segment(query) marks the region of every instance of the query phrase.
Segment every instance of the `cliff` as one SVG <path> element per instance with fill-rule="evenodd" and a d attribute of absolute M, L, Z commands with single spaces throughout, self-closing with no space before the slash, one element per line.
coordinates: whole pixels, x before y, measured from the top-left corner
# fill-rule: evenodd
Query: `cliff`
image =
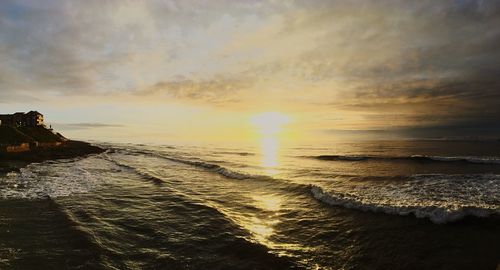
<path fill-rule="evenodd" d="M 31 137 L 23 133 L 16 128 L 11 126 L 1 125 L 0 128 L 0 145 L 17 145 L 23 143 L 29 143 L 34 141 L 35 140 Z"/>
<path fill-rule="evenodd" d="M 18 127 L 3 125 L 0 126 L 0 175 L 9 171 L 18 169 L 32 162 L 40 162 L 46 160 L 64 159 L 71 158 L 93 154 L 101 153 L 105 150 L 85 142 L 75 141 L 68 140 L 59 133 L 54 133 L 43 126 L 25 127 Z"/>
<path fill-rule="evenodd" d="M 24 143 L 31 143 L 35 142 L 48 143 L 60 142 L 65 141 L 65 138 L 60 135 L 54 133 L 48 129 L 43 126 L 25 127 L 17 127 L 4 125 L 0 125 L 0 145 L 16 145 Z"/>

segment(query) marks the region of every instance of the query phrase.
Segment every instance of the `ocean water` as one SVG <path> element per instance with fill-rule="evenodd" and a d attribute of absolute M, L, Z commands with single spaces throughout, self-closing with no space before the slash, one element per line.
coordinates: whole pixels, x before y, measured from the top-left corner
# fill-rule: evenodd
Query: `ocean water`
<path fill-rule="evenodd" d="M 99 143 L 107 152 L 82 158 L 37 163 L 0 177 L 0 269 L 495 269 L 500 262 L 500 141 L 377 141 L 376 142 L 334 143 L 318 146 L 249 148 L 239 147 L 148 145 Z"/>

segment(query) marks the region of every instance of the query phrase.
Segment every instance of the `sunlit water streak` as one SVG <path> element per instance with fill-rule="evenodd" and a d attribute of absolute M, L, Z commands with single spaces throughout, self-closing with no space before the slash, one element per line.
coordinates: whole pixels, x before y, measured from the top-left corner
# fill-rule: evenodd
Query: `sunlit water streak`
<path fill-rule="evenodd" d="M 500 165 L 494 162 L 499 143 L 458 143 L 404 142 L 340 144 L 315 148 L 280 149 L 279 136 L 263 137 L 260 149 L 240 148 L 217 150 L 213 148 L 102 144 L 110 150 L 105 154 L 79 159 L 33 164 L 19 171 L 0 177 L 1 216 L 0 229 L 4 232 L 0 237 L 0 268 L 29 269 L 37 265 L 49 269 L 65 268 L 69 262 L 74 267 L 130 269 L 153 268 L 200 269 L 286 269 L 303 267 L 309 269 L 367 269 L 380 267 L 396 269 L 402 265 L 425 269 L 440 265 L 448 269 L 487 269 L 496 267 L 499 248 Z M 407 158 L 415 155 L 440 156 L 440 160 Z M 360 156 L 381 156 L 385 158 L 359 159 Z"/>
<path fill-rule="evenodd" d="M 277 137 L 268 136 L 270 137 L 265 137 L 261 139 L 261 147 L 262 163 L 262 167 L 265 168 L 265 174 L 272 176 L 278 174 L 277 168 L 279 165 L 279 142 Z"/>

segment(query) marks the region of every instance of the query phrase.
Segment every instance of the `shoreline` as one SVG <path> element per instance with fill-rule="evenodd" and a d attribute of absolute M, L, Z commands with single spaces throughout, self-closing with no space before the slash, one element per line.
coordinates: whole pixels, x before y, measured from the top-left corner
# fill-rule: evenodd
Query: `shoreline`
<path fill-rule="evenodd" d="M 46 148 L 41 148 L 26 152 L 10 153 L 0 152 L 0 175 L 2 175 L 12 171 L 16 171 L 23 167 L 35 162 L 41 162 L 49 160 L 53 160 L 73 158 L 85 156 L 92 154 L 98 154 L 103 152 L 106 150 L 82 141 L 70 141 L 72 140 L 64 142 L 61 146 Z"/>

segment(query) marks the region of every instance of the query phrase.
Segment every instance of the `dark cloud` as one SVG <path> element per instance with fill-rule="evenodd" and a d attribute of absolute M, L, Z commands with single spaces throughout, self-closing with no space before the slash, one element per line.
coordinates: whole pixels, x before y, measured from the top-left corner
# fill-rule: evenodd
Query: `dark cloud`
<path fill-rule="evenodd" d="M 471 76 L 492 79 L 500 70 L 499 64 L 500 56 L 500 30 L 497 26 L 500 22 L 500 3 L 495 1 L 418 1 L 414 2 L 402 1 L 323 1 L 308 9 L 304 15 L 287 17 L 287 34 L 299 31 L 319 32 L 317 36 L 311 35 L 318 44 L 285 66 L 281 61 L 276 68 L 297 68 L 304 71 L 302 75 L 305 79 L 324 80 L 341 77 L 355 80 L 374 81 L 421 77 L 426 78 L 460 78 Z"/>
<path fill-rule="evenodd" d="M 448 139 L 452 140 L 461 139 L 467 140 L 482 139 L 492 139 L 496 140 L 500 139 L 500 121 L 497 119 L 489 119 L 492 121 L 479 121 L 475 120 L 470 122 L 458 122 L 451 124 L 428 125 L 422 126 L 411 126 L 387 127 L 384 129 L 330 129 L 325 131 L 327 134 L 339 137 L 347 137 L 351 139 L 388 139 L 399 138 L 432 139 Z"/>
<path fill-rule="evenodd" d="M 500 81 L 483 80 L 460 81 L 422 81 L 384 84 L 358 90 L 351 93 L 345 93 L 340 101 L 329 104 L 339 109 L 365 114 L 365 119 L 372 122 L 381 124 L 389 122 L 395 125 L 406 125 L 410 123 L 417 125 L 427 124 L 432 125 L 438 124 L 447 125 L 462 121 L 474 122 L 495 121 L 500 118 Z"/>

